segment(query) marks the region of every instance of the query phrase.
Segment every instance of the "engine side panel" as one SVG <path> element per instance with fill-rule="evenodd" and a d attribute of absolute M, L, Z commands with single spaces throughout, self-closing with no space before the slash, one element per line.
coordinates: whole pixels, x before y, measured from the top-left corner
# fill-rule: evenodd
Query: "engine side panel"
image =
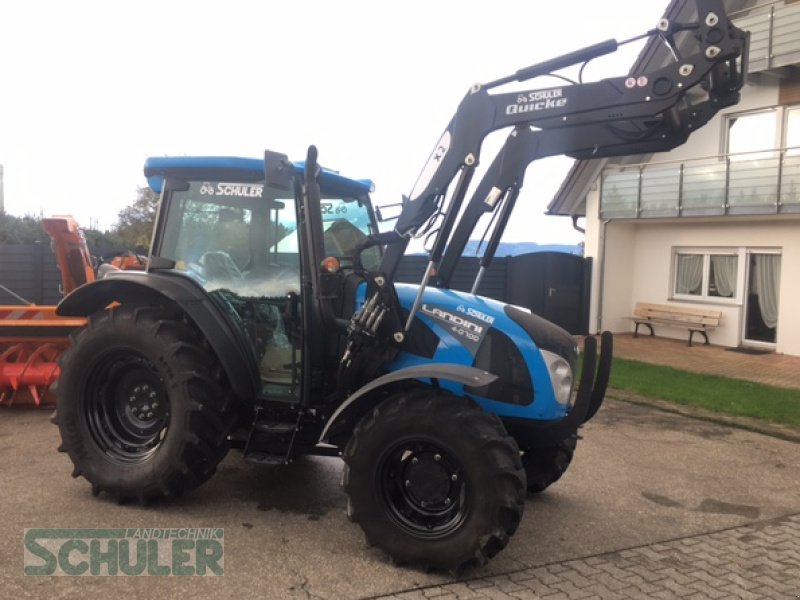
<path fill-rule="evenodd" d="M 437 288 L 426 288 L 417 319 L 439 339 L 433 354 L 423 355 L 414 352 L 414 341 L 409 341 L 405 348 L 387 367 L 391 371 L 412 366 L 437 363 L 460 364 L 494 372 L 490 367 L 505 360 L 508 367 L 500 374 L 504 380 L 478 389 L 443 380 L 440 385 L 458 394 L 471 396 L 485 409 L 500 416 L 539 420 L 559 419 L 566 414 L 566 407 L 556 401 L 547 367 L 536 341 L 516 320 L 511 318 L 504 303 L 470 294 Z M 418 289 L 415 285 L 397 284 L 396 289 L 402 306 L 407 311 L 412 306 Z M 559 328 L 542 320 L 549 325 L 547 337 L 574 347 L 571 336 Z M 527 398 L 520 397 L 527 383 L 530 388 Z M 429 349 L 432 344 L 429 338 L 424 346 Z M 573 357 L 565 357 L 574 366 Z M 363 292 L 357 299 L 363 303 Z M 514 381 L 507 381 L 510 372 Z"/>

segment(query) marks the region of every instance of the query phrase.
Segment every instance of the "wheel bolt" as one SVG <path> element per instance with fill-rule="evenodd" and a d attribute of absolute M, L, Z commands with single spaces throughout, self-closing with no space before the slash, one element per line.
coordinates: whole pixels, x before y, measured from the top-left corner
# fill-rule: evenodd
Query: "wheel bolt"
<path fill-rule="evenodd" d="M 152 399 L 156 397 L 156 395 L 155 391 L 151 391 L 149 395 L 150 398 Z"/>
<path fill-rule="evenodd" d="M 451 475 L 450 480 L 454 482 L 458 480 L 458 475 L 454 473 L 454 474 Z"/>
<path fill-rule="evenodd" d="M 131 403 L 135 402 L 136 399 L 135 396 L 130 396 L 129 398 L 129 402 Z"/>
<path fill-rule="evenodd" d="M 435 454 L 434 456 L 434 460 L 436 461 L 440 461 L 442 457 L 441 456 L 440 454 Z"/>
<path fill-rule="evenodd" d="M 150 408 L 151 407 L 147 404 L 144 404 L 142 407 L 142 411 L 148 411 Z"/>
<path fill-rule="evenodd" d="M 410 480 L 406 480 L 404 483 L 405 487 L 410 487 L 411 483 Z"/>
<path fill-rule="evenodd" d="M 158 403 L 157 402 L 153 402 L 151 406 L 151 408 L 156 409 L 158 407 Z"/>
<path fill-rule="evenodd" d="M 142 390 L 141 386 L 136 386 L 134 389 L 134 393 L 140 393 Z"/>
<path fill-rule="evenodd" d="M 417 457 L 413 457 L 411 461 L 414 465 L 418 464 L 419 460 Z"/>
<path fill-rule="evenodd" d="M 424 501 L 420 501 L 420 506 L 424 508 L 425 507 L 427 506 L 427 503 Z"/>
<path fill-rule="evenodd" d="M 451 504 L 451 500 L 450 498 L 446 498 L 444 501 L 444 503 L 447 507 L 448 506 Z"/>
<path fill-rule="evenodd" d="M 148 417 L 146 418 L 152 418 L 153 416 L 153 412 L 148 412 L 146 416 Z"/>

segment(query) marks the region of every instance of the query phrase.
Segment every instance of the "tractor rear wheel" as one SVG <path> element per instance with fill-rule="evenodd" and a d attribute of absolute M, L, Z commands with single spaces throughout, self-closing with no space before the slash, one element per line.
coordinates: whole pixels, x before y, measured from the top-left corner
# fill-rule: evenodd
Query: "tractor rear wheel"
<path fill-rule="evenodd" d="M 468 566 L 483 564 L 505 547 L 518 526 L 524 509 L 525 493 L 525 476 L 516 442 L 507 433 L 497 417 L 484 411 L 472 401 L 428 389 L 418 389 L 391 396 L 362 418 L 344 452 L 343 487 L 349 498 L 348 512 L 351 519 L 359 523 L 369 544 L 378 546 L 398 562 L 457 572 Z"/>
<path fill-rule="evenodd" d="M 60 379 L 57 388 L 56 420 L 63 441 L 59 450 L 67 452 L 74 465 L 73 476 L 83 475 L 92 485 L 93 493 L 105 492 L 120 500 L 134 499 L 144 503 L 163 496 L 180 495 L 209 479 L 228 450 L 228 436 L 236 420 L 232 395 L 224 389 L 222 369 L 195 328 L 163 308 L 121 306 L 94 314 L 85 328 L 73 336 L 71 348 L 62 355 Z"/>
<path fill-rule="evenodd" d="M 522 457 L 522 462 L 526 472 L 527 480 L 527 489 L 530 494 L 540 493 L 561 478 L 571 463 L 577 443 L 577 435 L 573 434 L 555 446 L 543 448 L 538 448 L 527 450 Z"/>

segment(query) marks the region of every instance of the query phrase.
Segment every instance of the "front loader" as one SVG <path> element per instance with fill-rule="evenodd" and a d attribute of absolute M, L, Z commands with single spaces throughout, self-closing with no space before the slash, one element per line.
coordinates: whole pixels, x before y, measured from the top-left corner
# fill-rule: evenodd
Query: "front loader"
<path fill-rule="evenodd" d="M 611 367 L 612 336 L 586 337 L 580 374 L 576 343 L 567 332 L 525 309 L 448 288 L 452 271 L 481 215 L 498 211 L 481 268 L 487 269 L 520 191 L 526 166 L 538 158 L 560 153 L 580 158 L 667 150 L 680 144 L 718 110 L 736 103 L 746 72 L 747 36 L 731 24 L 719 0 L 697 0 L 699 18 L 693 23 L 660 22 L 652 33 L 673 49 L 675 63 L 646 74 L 523 92 L 488 93 L 514 80 L 526 81 L 613 51 L 619 44 L 610 40 L 470 89 L 428 160 L 392 231 L 379 233 L 367 181 L 349 179 L 319 166 L 313 145 L 304 162 L 291 162 L 283 155 L 267 151 L 263 160 L 228 157 L 151 158 L 144 165 L 148 183 L 162 197 L 145 272 L 114 272 L 76 289 L 58 305 L 60 315 L 90 318 L 63 357 L 56 419 L 76 476 L 86 477 L 95 493 L 144 502 L 185 493 L 208 479 L 231 446 L 254 464 L 284 464 L 303 454 L 342 456 L 349 517 L 360 524 L 368 540 L 398 561 L 454 571 L 488 560 L 504 548 L 520 523 L 527 494 L 544 490 L 561 476 L 574 456 L 579 429 L 602 405 Z M 424 279 L 417 285 L 395 283 L 395 272 L 411 237 L 436 231 Z M 464 201 L 480 157 L 481 141 L 490 131 L 511 127 L 510 137 L 465 206 Z M 683 57 L 673 39 L 684 30 L 696 39 L 696 50 Z"/>

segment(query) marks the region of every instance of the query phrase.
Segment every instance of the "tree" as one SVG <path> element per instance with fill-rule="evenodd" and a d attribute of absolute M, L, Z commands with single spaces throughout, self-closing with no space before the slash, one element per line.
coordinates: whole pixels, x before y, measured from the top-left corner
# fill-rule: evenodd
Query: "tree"
<path fill-rule="evenodd" d="M 153 228 L 159 200 L 159 196 L 148 187 L 139 187 L 137 193 L 137 199 L 130 205 L 122 209 L 118 214 L 118 219 L 111 232 L 111 238 L 118 244 L 126 249 L 133 250 L 138 247 L 149 248 Z"/>
<path fill-rule="evenodd" d="M 49 239 L 42 229 L 41 217 L 29 215 L 21 217 L 17 217 L 4 212 L 0 212 L 0 244 L 27 244 L 45 241 Z"/>

